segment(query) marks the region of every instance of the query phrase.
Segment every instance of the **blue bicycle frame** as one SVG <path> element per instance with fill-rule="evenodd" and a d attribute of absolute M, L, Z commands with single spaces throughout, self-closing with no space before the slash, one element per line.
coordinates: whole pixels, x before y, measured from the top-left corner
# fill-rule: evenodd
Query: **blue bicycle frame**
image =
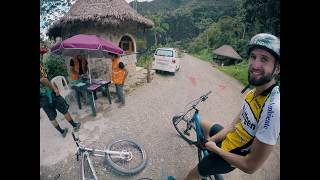
<path fill-rule="evenodd" d="M 173 117 L 172 121 L 175 128 L 182 138 L 188 142 L 190 144 L 196 145 L 198 148 L 198 156 L 199 162 L 205 157 L 209 155 L 209 151 L 207 149 L 200 147 L 199 146 L 200 143 L 204 143 L 206 140 L 204 132 L 200 124 L 201 120 L 199 112 L 199 110 L 197 106 L 200 102 L 204 102 L 208 97 L 208 96 L 211 92 L 210 90 L 209 92 L 197 99 L 193 101 L 192 108 L 188 109 L 188 110 Z M 223 176 L 219 175 L 220 174 L 216 174 L 214 175 L 215 180 L 223 180 Z M 191 112 L 192 110 L 196 110 L 195 111 L 191 119 L 188 118 L 187 113 Z M 192 139 L 189 132 L 191 130 L 192 132 L 192 128 L 195 132 L 197 137 L 193 136 L 192 135 Z M 186 123 L 186 126 L 182 125 L 181 128 L 177 125 L 181 122 Z M 212 180 L 212 175 L 208 177 Z M 208 179 L 205 177 L 201 179 Z"/>
<path fill-rule="evenodd" d="M 195 125 L 195 129 L 197 134 L 197 141 L 200 142 L 201 142 L 202 139 L 205 139 L 203 130 L 200 125 L 200 119 L 199 110 L 195 108 L 195 112 L 192 118 L 192 122 L 193 121 Z M 208 150 L 203 150 L 204 157 L 207 157 L 205 156 L 209 155 Z"/>

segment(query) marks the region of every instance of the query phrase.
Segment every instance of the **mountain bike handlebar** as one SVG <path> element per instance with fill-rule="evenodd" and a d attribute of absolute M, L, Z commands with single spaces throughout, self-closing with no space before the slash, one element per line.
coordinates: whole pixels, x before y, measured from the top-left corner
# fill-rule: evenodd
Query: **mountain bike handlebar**
<path fill-rule="evenodd" d="M 200 102 L 204 102 L 208 97 L 208 95 L 212 93 L 211 89 L 209 92 L 203 95 L 199 98 L 190 102 L 190 103 L 187 104 L 189 104 L 193 102 L 195 101 L 197 102 L 192 105 L 192 108 L 195 108 Z"/>
<path fill-rule="evenodd" d="M 207 96 L 213 92 L 211 91 L 209 91 L 209 92 L 202 96 L 201 95 L 201 100 L 204 101 L 209 97 Z"/>

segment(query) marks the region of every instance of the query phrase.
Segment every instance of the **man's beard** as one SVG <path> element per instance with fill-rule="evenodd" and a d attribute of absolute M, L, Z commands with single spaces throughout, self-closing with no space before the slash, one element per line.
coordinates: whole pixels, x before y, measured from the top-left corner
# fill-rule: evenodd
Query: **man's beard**
<path fill-rule="evenodd" d="M 256 86 L 260 86 L 265 84 L 271 81 L 273 77 L 273 75 L 272 74 L 268 74 L 263 76 L 258 79 L 253 78 L 253 76 L 251 79 L 250 73 L 250 69 L 248 72 L 248 80 L 250 85 Z"/>

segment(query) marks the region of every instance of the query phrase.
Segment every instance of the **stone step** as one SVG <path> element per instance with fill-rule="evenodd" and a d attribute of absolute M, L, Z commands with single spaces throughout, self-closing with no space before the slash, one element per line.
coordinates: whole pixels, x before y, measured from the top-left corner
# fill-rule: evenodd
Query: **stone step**
<path fill-rule="evenodd" d="M 141 67 L 136 66 L 136 73 L 144 70 L 144 69 L 145 68 Z"/>

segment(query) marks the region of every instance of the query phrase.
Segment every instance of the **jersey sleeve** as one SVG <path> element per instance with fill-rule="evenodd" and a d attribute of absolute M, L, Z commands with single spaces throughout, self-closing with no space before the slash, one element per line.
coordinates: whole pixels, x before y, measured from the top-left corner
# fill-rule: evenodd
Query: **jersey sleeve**
<path fill-rule="evenodd" d="M 280 131 L 280 94 L 276 93 L 272 98 L 270 94 L 270 99 L 266 103 L 262 112 L 261 116 L 259 120 L 258 127 L 256 135 L 256 138 L 260 141 L 266 144 L 273 145 L 275 145 L 277 141 Z"/>

